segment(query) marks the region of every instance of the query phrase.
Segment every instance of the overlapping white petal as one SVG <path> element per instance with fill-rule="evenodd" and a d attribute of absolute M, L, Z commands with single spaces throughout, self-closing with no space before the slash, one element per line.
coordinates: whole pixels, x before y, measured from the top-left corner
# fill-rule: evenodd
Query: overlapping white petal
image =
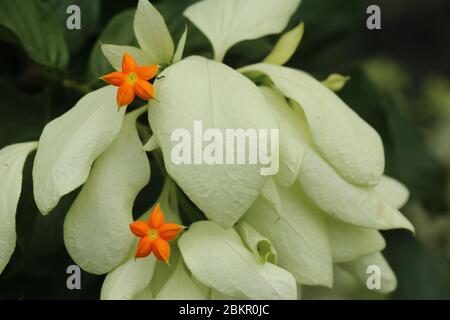
<path fill-rule="evenodd" d="M 189 197 L 206 215 L 210 219 L 224 226 L 230 227 L 239 219 L 255 200 L 263 187 L 267 177 L 260 175 L 261 164 L 234 164 L 230 165 L 220 164 L 211 165 L 204 163 L 194 165 L 195 149 L 190 158 L 192 164 L 175 164 L 172 158 L 172 149 L 179 141 L 172 141 L 172 133 L 177 129 L 187 129 L 194 145 L 194 121 L 202 121 L 203 130 L 214 128 L 220 130 L 225 137 L 225 129 L 270 129 L 278 127 L 265 103 L 264 99 L 255 85 L 239 73 L 218 62 L 195 56 L 187 58 L 165 70 L 162 74 L 163 78 L 154 83 L 158 101 L 150 101 L 149 112 L 149 119 L 157 144 L 161 146 L 167 171 Z"/>
<path fill-rule="evenodd" d="M 0 149 L 0 238 L 0 275 L 9 261 L 14 251 L 16 244 L 16 221 L 15 217 L 18 203 L 22 187 L 23 168 L 28 154 L 37 148 L 37 142 L 29 142 L 25 143 L 14 144 Z"/>
<path fill-rule="evenodd" d="M 187 8 L 184 15 L 205 34 L 213 46 L 215 59 L 222 62 L 227 50 L 235 44 L 244 40 L 256 39 L 269 34 L 279 33 L 286 27 L 291 16 L 295 11 L 301 0 L 229 0 L 225 1 L 221 0 L 203 0 Z"/>
<path fill-rule="evenodd" d="M 155 298 L 157 300 L 201 300 L 205 299 L 201 292 L 187 272 L 182 261 L 180 260 L 173 273 L 164 285 Z"/>
<path fill-rule="evenodd" d="M 268 87 L 259 87 L 264 96 L 267 103 L 273 115 L 278 121 L 280 129 L 280 168 L 278 173 L 276 176 L 276 180 L 283 186 L 287 187 L 293 184 L 297 179 L 303 157 L 305 152 L 304 141 L 306 135 L 302 129 L 304 126 L 298 113 L 294 111 L 292 107 L 290 107 L 283 95 L 275 90 Z"/>
<path fill-rule="evenodd" d="M 369 254 L 383 250 L 385 246 L 385 240 L 379 232 L 375 230 L 354 226 L 329 217 L 326 218 L 328 234 L 330 240 L 331 252 L 333 258 L 333 262 L 346 262 L 358 259 Z"/>
<path fill-rule="evenodd" d="M 156 260 L 153 255 L 140 259 L 135 259 L 130 251 L 130 256 L 124 263 L 120 265 L 107 275 L 104 281 L 101 291 L 101 300 L 130 300 L 134 298 L 139 298 L 139 296 L 148 298 L 150 296 L 148 291 L 144 292 L 148 287 L 152 279 L 155 269 Z"/>
<path fill-rule="evenodd" d="M 380 283 L 380 287 L 377 291 L 381 293 L 389 293 L 395 290 L 397 286 L 397 281 L 396 276 L 383 256 L 380 252 L 376 252 L 347 263 L 342 263 L 338 265 L 351 274 L 365 285 L 370 281 L 370 275 L 375 274 L 379 269 Z"/>
<path fill-rule="evenodd" d="M 328 235 L 323 213 L 310 202 L 297 185 L 289 188 L 278 187 L 281 198 L 283 209 L 280 216 L 272 209 L 265 204 L 262 200 L 258 199 L 245 215 L 243 219 L 271 241 L 278 254 L 278 265 L 292 273 L 298 282 L 305 284 L 332 286 L 332 262 Z"/>
<path fill-rule="evenodd" d="M 40 138 L 39 146 L 34 163 L 33 172 L 34 194 L 38 208 L 44 214 L 50 212 L 57 204 L 62 196 L 74 190 L 86 181 L 92 164 L 97 157 L 110 145 L 117 135 L 121 127 L 125 109 L 117 110 L 116 93 L 117 89 L 111 86 L 107 86 L 86 95 L 71 109 L 63 115 L 47 124 Z"/>
<path fill-rule="evenodd" d="M 405 205 L 409 197 L 409 191 L 403 184 L 396 180 L 390 177 L 384 175 L 381 179 L 379 184 L 375 188 L 375 189 L 385 201 L 395 208 L 399 209 Z"/>
<path fill-rule="evenodd" d="M 305 72 L 275 65 L 265 64 L 258 64 L 243 68 L 240 72 L 260 72 L 267 75 L 273 81 L 275 85 L 285 96 L 298 102 L 304 113 L 315 145 L 327 160 L 346 180 L 359 185 L 376 185 L 379 181 L 384 169 L 384 154 L 382 142 L 377 132 L 364 121 L 353 111 L 333 92 Z"/>
<path fill-rule="evenodd" d="M 246 248 L 237 233 L 232 229 L 224 229 L 210 221 L 202 221 L 192 224 L 179 240 L 179 246 L 186 265 L 196 278 L 204 284 L 226 295 L 240 298 L 255 299 L 297 299 L 297 290 L 295 280 L 289 272 L 270 263 L 260 263 L 256 257 Z"/>
<path fill-rule="evenodd" d="M 387 229 L 404 228 L 413 231 L 414 229 L 410 222 L 397 210 L 384 201 L 376 191 L 372 188 L 366 188 L 354 185 L 345 180 L 317 154 L 310 150 L 304 156 L 299 176 L 299 180 L 306 193 L 316 204 L 320 208 L 327 213 L 336 218 L 348 223 L 363 227 L 375 229 Z"/>
<path fill-rule="evenodd" d="M 148 182 L 150 178 L 150 165 L 137 132 L 136 125 L 137 117 L 147 109 L 142 107 L 126 115 L 122 128 L 116 139 L 106 151 L 95 161 L 87 181 L 66 216 L 64 227 L 64 239 L 67 250 L 76 263 L 85 270 L 94 274 L 102 274 L 108 272 L 117 266 L 126 256 L 134 238 L 129 229 L 129 225 L 132 221 L 132 211 L 134 200 L 138 193 Z"/>

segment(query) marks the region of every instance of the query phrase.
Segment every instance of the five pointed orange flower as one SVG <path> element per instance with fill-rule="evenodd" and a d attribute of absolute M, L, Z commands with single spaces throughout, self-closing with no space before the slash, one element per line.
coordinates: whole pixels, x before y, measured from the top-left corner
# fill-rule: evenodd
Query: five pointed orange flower
<path fill-rule="evenodd" d="M 117 102 L 119 107 L 129 105 L 134 99 L 136 95 L 145 100 L 153 99 L 155 95 L 153 86 L 148 81 L 155 77 L 158 71 L 158 65 L 142 66 L 137 66 L 136 62 L 128 53 L 124 53 L 122 60 L 122 72 L 113 72 L 101 77 L 102 80 L 112 85 L 119 87 L 117 94 Z"/>
<path fill-rule="evenodd" d="M 134 256 L 138 258 L 146 257 L 152 253 L 160 260 L 164 261 L 166 264 L 169 260 L 170 254 L 170 246 L 168 241 L 174 239 L 178 234 L 182 230 L 183 226 L 172 223 L 165 223 L 164 213 L 163 212 L 158 204 L 154 209 L 149 218 L 148 222 L 142 221 L 136 221 L 130 224 L 130 228 L 133 234 L 141 238 Z"/>

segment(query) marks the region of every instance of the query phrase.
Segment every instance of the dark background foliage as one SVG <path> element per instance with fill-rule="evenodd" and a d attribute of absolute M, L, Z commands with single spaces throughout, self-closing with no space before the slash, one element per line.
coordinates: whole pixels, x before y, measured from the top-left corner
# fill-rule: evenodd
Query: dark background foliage
<path fill-rule="evenodd" d="M 411 198 L 404 211 L 418 229 L 416 236 L 404 231 L 385 231 L 388 245 L 384 253 L 398 277 L 399 288 L 389 297 L 395 299 L 450 299 L 450 207 L 449 177 L 450 158 L 439 157 L 429 142 L 450 106 L 450 2 L 443 0 L 386 0 L 382 1 L 348 0 L 304 0 L 292 19 L 290 27 L 305 21 L 305 33 L 300 48 L 287 65 L 305 70 L 323 80 L 332 71 L 351 76 L 351 80 L 339 94 L 357 113 L 379 131 L 385 144 L 388 174 L 404 182 L 411 191 Z M 0 0 L 0 148 L 12 143 L 38 139 L 45 124 L 69 109 L 87 92 L 101 86 L 98 77 L 111 69 L 99 50 L 99 42 L 132 45 L 137 43 L 132 31 L 133 14 L 137 1 L 101 0 Z M 66 287 L 66 267 L 73 263 L 64 248 L 62 230 L 64 216 L 77 192 L 67 195 L 51 214 L 44 217 L 40 215 L 33 201 L 31 182 L 32 159 L 28 159 L 24 173 L 24 184 L 17 214 L 17 248 L 8 266 L 0 277 L 0 298 L 32 298 L 97 299 L 103 278 L 83 273 L 81 290 L 68 291 Z M 211 48 L 205 37 L 182 16 L 183 10 L 194 0 L 165 0 L 154 2 L 167 21 L 175 40 L 179 39 L 186 24 L 189 30 L 186 54 L 211 55 Z M 236 67 L 259 61 L 269 52 L 278 36 L 269 36 L 262 39 L 244 42 L 234 47 L 226 58 L 226 63 Z M 369 4 L 379 4 L 382 12 L 382 30 L 366 29 L 366 9 Z M 81 6 L 82 30 L 67 30 L 65 23 L 67 18 L 66 9 L 71 3 Z M 135 212 L 144 210 L 148 199 L 157 197 L 158 189 L 149 187 L 142 191 L 136 202 Z M 154 169 L 152 184 L 160 186 L 161 179 Z M 352 298 L 365 298 L 364 294 L 355 293 Z M 444 144 L 435 148 L 449 148 Z"/>

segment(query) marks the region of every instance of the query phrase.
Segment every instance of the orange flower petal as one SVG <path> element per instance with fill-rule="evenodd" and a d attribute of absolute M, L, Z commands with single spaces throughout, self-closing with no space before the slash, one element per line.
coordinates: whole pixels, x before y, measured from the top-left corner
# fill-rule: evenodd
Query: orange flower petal
<path fill-rule="evenodd" d="M 136 94 L 137 95 L 141 98 L 145 100 L 153 99 L 155 95 L 153 86 L 148 82 L 143 80 L 138 80 L 134 85 L 134 90 Z"/>
<path fill-rule="evenodd" d="M 136 68 L 136 62 L 132 56 L 127 53 L 126 52 L 123 56 L 122 63 L 122 70 L 125 74 L 126 73 L 134 72 Z"/>
<path fill-rule="evenodd" d="M 164 223 L 164 214 L 161 209 L 159 204 L 157 204 L 152 213 L 149 220 L 149 224 L 150 228 L 155 229 L 159 229 Z"/>
<path fill-rule="evenodd" d="M 161 238 L 158 238 L 153 241 L 152 245 L 152 249 L 154 254 L 158 259 L 163 261 L 167 263 L 169 260 L 170 255 L 170 251 L 171 251 L 169 243 L 165 240 Z"/>
<path fill-rule="evenodd" d="M 146 236 L 140 239 L 135 255 L 136 258 L 140 258 L 148 256 L 152 251 L 152 246 L 154 242 L 149 236 Z"/>
<path fill-rule="evenodd" d="M 120 86 L 117 93 L 117 102 L 119 106 L 124 106 L 128 105 L 132 102 L 135 97 L 135 94 L 134 90 L 133 85 L 126 82 Z"/>
<path fill-rule="evenodd" d="M 174 239 L 182 229 L 182 226 L 177 224 L 171 223 L 167 223 L 169 224 L 163 224 L 158 230 L 159 236 L 163 239 L 168 241 Z"/>
<path fill-rule="evenodd" d="M 129 225 L 132 233 L 137 236 L 139 237 L 143 237 L 147 236 L 150 229 L 150 228 L 146 222 L 142 221 L 135 221 Z"/>
<path fill-rule="evenodd" d="M 118 86 L 122 85 L 125 81 L 126 76 L 124 73 L 120 72 L 114 72 L 110 73 L 101 77 L 101 79 L 109 84 L 116 86 Z"/>
<path fill-rule="evenodd" d="M 149 80 L 155 77 L 157 73 L 159 67 L 156 65 L 152 65 L 148 66 L 140 66 L 135 69 L 135 73 L 137 74 L 140 79 L 145 80 Z"/>

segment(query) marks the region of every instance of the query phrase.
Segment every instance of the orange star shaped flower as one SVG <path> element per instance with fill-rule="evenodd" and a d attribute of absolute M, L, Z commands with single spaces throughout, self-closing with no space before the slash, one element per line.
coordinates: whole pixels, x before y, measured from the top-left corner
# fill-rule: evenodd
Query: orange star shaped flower
<path fill-rule="evenodd" d="M 119 107 L 129 105 L 134 99 L 136 95 L 145 100 L 153 99 L 155 95 L 153 86 L 148 81 L 155 77 L 158 71 L 158 65 L 142 66 L 137 66 L 136 62 L 128 53 L 124 53 L 122 60 L 122 72 L 113 72 L 103 76 L 101 79 L 109 84 L 119 87 L 117 94 L 117 102 Z"/>
<path fill-rule="evenodd" d="M 170 246 L 168 241 L 174 239 L 179 233 L 182 230 L 183 226 L 173 223 L 165 223 L 164 213 L 163 212 L 158 204 L 154 209 L 150 216 L 148 222 L 142 221 L 136 221 L 130 224 L 130 228 L 132 233 L 141 239 L 138 245 L 135 253 L 135 257 L 138 258 L 146 257 L 152 253 L 160 260 L 164 261 L 166 264 L 169 260 L 170 254 Z"/>

